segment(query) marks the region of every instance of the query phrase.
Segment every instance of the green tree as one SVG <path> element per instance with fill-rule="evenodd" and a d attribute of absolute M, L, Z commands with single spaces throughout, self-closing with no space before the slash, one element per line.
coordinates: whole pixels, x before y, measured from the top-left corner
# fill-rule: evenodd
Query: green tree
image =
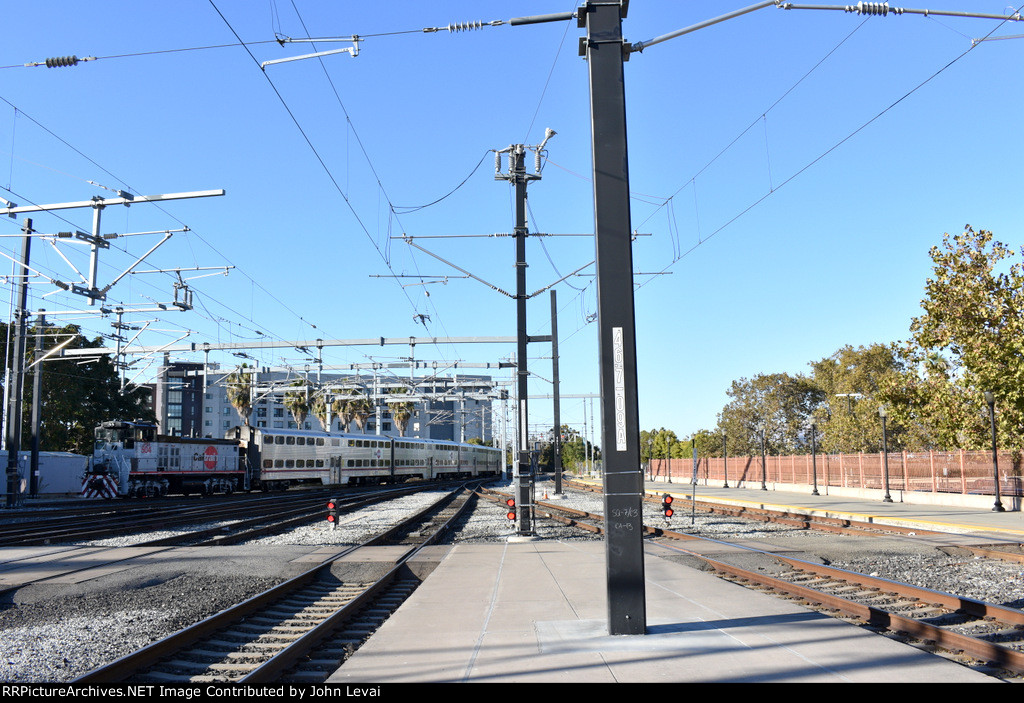
<path fill-rule="evenodd" d="M 304 379 L 297 379 L 289 385 L 293 390 L 287 391 L 284 396 L 283 405 L 292 415 L 297 427 L 301 430 L 305 420 L 309 413 L 311 405 L 309 398 L 308 385 L 308 381 Z"/>
<path fill-rule="evenodd" d="M 749 380 L 745 378 L 733 382 L 727 394 L 731 399 L 720 413 L 717 434 L 727 434 L 730 455 L 754 455 L 761 454 L 761 436 L 763 432 L 766 451 L 773 454 L 788 454 L 803 451 L 803 428 L 814 409 L 821 400 L 822 393 L 809 378 L 802 375 L 793 376 L 783 373 L 757 375 Z"/>
<path fill-rule="evenodd" d="M 893 345 L 873 344 L 856 348 L 846 345 L 830 356 L 812 363 L 812 382 L 821 393 L 812 413 L 817 426 L 817 439 L 819 447 L 826 452 L 835 453 L 878 452 L 882 447 L 882 431 L 879 407 L 885 405 L 890 419 L 887 423 L 887 444 L 892 451 L 906 447 L 906 422 L 899 409 L 906 403 L 905 389 L 909 378 L 904 362 Z"/>
<path fill-rule="evenodd" d="M 226 392 L 228 400 L 238 413 L 242 423 L 247 425 L 252 409 L 252 399 L 253 379 L 252 374 L 245 362 L 240 367 L 226 377 Z"/>
<path fill-rule="evenodd" d="M 322 428 L 326 431 L 330 431 L 328 420 L 328 407 L 326 390 L 318 389 L 313 396 L 310 403 L 310 412 L 319 422 Z"/>
<path fill-rule="evenodd" d="M 578 434 L 574 434 L 570 439 L 562 444 L 562 462 L 563 470 L 577 472 L 582 471 L 587 461 L 588 451 L 593 459 L 600 459 L 600 450 L 593 445 Z"/>
<path fill-rule="evenodd" d="M 404 437 L 410 419 L 411 419 L 414 408 L 414 404 L 409 401 L 394 400 L 387 403 L 393 419 L 400 435 Z M 403 387 L 395 387 L 388 390 L 388 394 L 399 395 L 407 393 L 407 389 Z"/>
<path fill-rule="evenodd" d="M 374 412 L 374 406 L 366 396 L 358 393 L 358 391 L 352 391 L 356 394 L 346 403 L 346 410 L 355 422 L 360 432 L 365 432 L 365 429 L 369 415 Z"/>
<path fill-rule="evenodd" d="M 38 354 L 34 348 L 35 328 L 29 328 L 28 335 L 22 414 L 21 447 L 29 449 L 33 395 L 33 370 L 42 366 L 40 446 L 43 451 L 68 451 L 84 454 L 91 454 L 94 428 L 103 421 L 122 419 L 154 421 L 155 417 L 149 406 L 150 390 L 142 387 L 130 386 L 122 390 L 117 370 L 109 356 L 105 355 L 83 362 L 73 358 L 48 357 L 35 367 L 31 365 L 57 345 L 66 342 L 64 349 L 82 349 L 103 347 L 101 338 L 89 340 L 82 336 L 77 325 L 68 325 L 61 327 L 49 327 L 44 330 L 42 353 Z M 7 339 L 7 325 L 0 323 L 0 334 Z"/>
<path fill-rule="evenodd" d="M 641 431 L 641 462 L 648 462 L 654 459 L 660 459 L 679 458 L 684 456 L 685 445 L 680 442 L 675 432 L 661 427 L 659 430 Z"/>
<path fill-rule="evenodd" d="M 905 420 L 923 428 L 922 433 L 932 442 L 949 447 L 966 446 L 984 447 L 988 445 L 984 392 L 991 391 L 996 399 L 998 441 L 1000 446 L 1020 453 L 1024 447 L 1024 269 L 1019 261 L 1011 262 L 1024 248 L 1017 252 L 995 239 L 991 231 L 975 231 L 968 225 L 960 235 L 944 234 L 941 246 L 932 247 L 933 275 L 926 281 L 923 314 L 911 321 L 911 338 L 902 349 L 905 360 L 917 371 L 906 393 L 910 402 Z"/>
<path fill-rule="evenodd" d="M 692 449 L 695 444 L 699 457 L 719 457 L 723 456 L 724 448 L 723 438 L 721 434 L 707 430 L 700 430 L 693 435 L 687 448 L 690 457 L 692 454 Z"/>

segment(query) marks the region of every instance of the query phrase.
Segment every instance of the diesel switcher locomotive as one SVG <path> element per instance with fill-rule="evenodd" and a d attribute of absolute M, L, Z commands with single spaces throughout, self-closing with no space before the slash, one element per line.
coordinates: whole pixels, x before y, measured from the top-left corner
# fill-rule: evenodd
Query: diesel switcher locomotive
<path fill-rule="evenodd" d="M 450 478 L 498 476 L 502 470 L 501 449 L 442 440 L 300 430 L 236 427 L 223 439 L 169 436 L 157 434 L 155 424 L 144 422 L 112 421 L 101 424 L 95 431 L 94 453 L 83 486 L 83 495 L 107 497 L 229 493 L 239 490 L 281 490 L 296 484 L 333 485 L 388 483 L 414 479 L 430 480 Z"/>

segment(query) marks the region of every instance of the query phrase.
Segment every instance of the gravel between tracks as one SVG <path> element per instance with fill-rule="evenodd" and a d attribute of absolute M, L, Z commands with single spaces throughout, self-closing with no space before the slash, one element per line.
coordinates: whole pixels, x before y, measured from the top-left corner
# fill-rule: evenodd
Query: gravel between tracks
<path fill-rule="evenodd" d="M 154 560 L 83 584 L 30 586 L 0 597 L 0 682 L 51 682 L 68 681 L 257 593 L 301 570 L 288 562 L 318 547 L 358 543 L 387 523 L 420 510 L 433 496 L 420 494 L 344 517 L 335 531 L 322 522 L 296 529 L 285 536 L 267 537 L 243 545 L 210 548 L 209 556 L 187 562 Z M 787 550 L 791 555 L 936 589 L 1015 607 L 1024 605 L 1024 566 L 977 559 L 891 538 L 836 536 L 718 516 L 706 517 L 678 511 L 670 526 L 674 530 L 730 540 L 751 540 Z M 462 522 L 452 542 L 503 542 L 514 532 L 504 515 L 504 506 L 481 501 L 473 514 Z M 536 527 L 540 538 L 581 540 L 601 538 L 540 520 Z M 601 495 L 566 492 L 563 499 L 548 502 L 596 512 L 602 511 Z M 754 552 L 740 559 L 746 568 L 771 569 L 774 563 Z M 648 524 L 664 524 L 656 506 L 649 506 L 644 520 Z M 553 490 L 553 483 L 538 484 L 538 501 Z M 119 542 L 104 540 L 106 546 L 116 546 Z"/>

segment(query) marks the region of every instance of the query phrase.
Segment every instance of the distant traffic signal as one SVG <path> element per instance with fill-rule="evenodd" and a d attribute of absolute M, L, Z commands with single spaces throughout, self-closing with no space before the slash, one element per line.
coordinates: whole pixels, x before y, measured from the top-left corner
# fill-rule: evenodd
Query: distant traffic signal
<path fill-rule="evenodd" d="M 327 520 L 330 524 L 332 529 L 336 529 L 338 518 L 338 499 L 334 498 L 330 498 L 327 504 Z"/>
<path fill-rule="evenodd" d="M 665 493 L 662 498 L 662 511 L 666 519 L 671 518 L 674 513 L 674 511 L 671 506 L 674 499 L 671 494 Z"/>

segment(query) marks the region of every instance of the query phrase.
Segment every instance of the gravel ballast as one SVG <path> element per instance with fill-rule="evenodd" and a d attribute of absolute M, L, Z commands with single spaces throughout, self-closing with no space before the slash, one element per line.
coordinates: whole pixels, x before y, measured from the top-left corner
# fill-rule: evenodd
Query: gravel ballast
<path fill-rule="evenodd" d="M 293 560 L 319 548 L 359 543 L 402 516 L 412 515 L 434 499 L 435 492 L 398 499 L 385 505 L 342 516 L 338 529 L 332 530 L 324 520 L 287 533 L 228 547 L 211 547 L 187 561 L 152 558 L 130 568 L 80 584 L 27 586 L 0 599 L 0 681 L 15 683 L 68 681 L 281 582 L 309 566 L 292 564 Z M 723 540 L 754 540 L 788 550 L 789 555 L 1012 607 L 1024 604 L 1024 566 L 983 559 L 894 538 L 837 536 L 719 516 L 692 516 L 680 508 L 667 526 L 671 529 Z M 505 506 L 481 500 L 474 512 L 461 523 L 450 542 L 506 542 L 515 528 L 505 517 Z M 536 529 L 540 539 L 593 540 L 601 537 L 538 519 Z M 601 513 L 601 494 L 566 492 L 563 497 L 550 503 Z M 665 525 L 657 505 L 645 506 L 645 524 Z M 554 490 L 551 483 L 537 485 L 538 500 Z M 743 566 L 757 569 L 760 557 L 753 551 Z M 103 540 L 106 546 L 116 546 L 140 540 L 133 536 L 123 541 Z"/>

